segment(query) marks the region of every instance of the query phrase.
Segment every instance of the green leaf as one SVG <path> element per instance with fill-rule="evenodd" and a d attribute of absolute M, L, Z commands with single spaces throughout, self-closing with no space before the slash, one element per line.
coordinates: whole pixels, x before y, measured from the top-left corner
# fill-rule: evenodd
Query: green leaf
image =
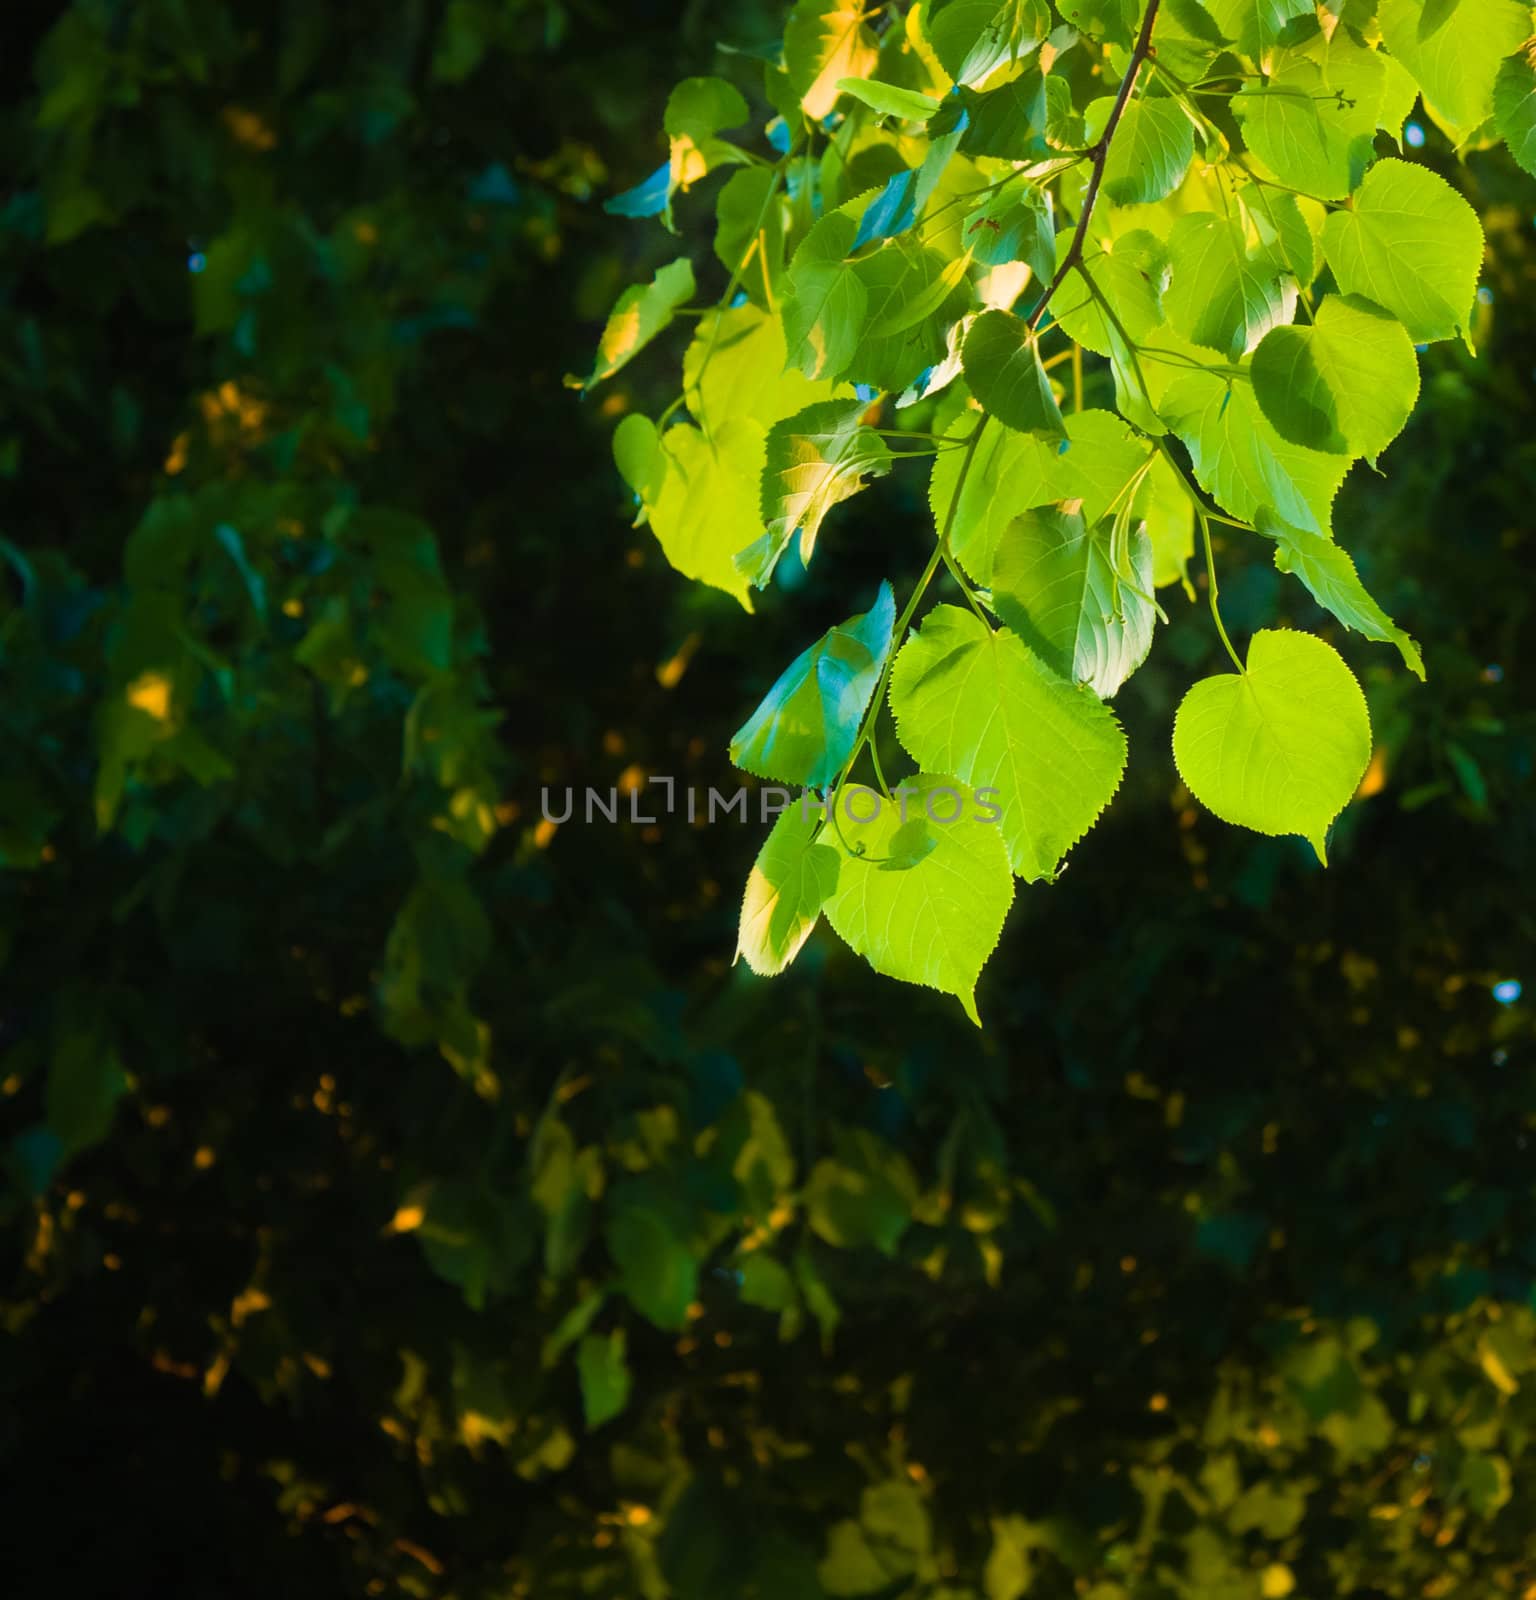
<path fill-rule="evenodd" d="M 1378 19 L 1384 44 L 1417 81 L 1427 102 L 1452 123 L 1469 132 L 1493 114 L 1495 85 L 1503 63 L 1532 34 L 1530 9 L 1514 0 L 1400 0 L 1380 0 Z"/>
<path fill-rule="evenodd" d="M 1034 50 L 1049 32 L 1053 23 L 1046 0 L 949 0 L 934 7 L 925 24 L 934 52 L 944 69 L 956 83 L 967 86 L 979 83 L 1005 62 L 1014 62 Z"/>
<path fill-rule="evenodd" d="M 577 1353 L 577 1367 L 587 1431 L 592 1431 L 621 1414 L 629 1401 L 633 1380 L 626 1358 L 626 1337 L 624 1328 L 616 1328 L 606 1335 L 589 1333 L 581 1339 Z"/>
<path fill-rule="evenodd" d="M 1170 261 L 1164 243 L 1148 230 L 1136 229 L 1114 240 L 1106 238 L 1087 244 L 1082 264 L 1068 272 L 1050 301 L 1049 312 L 1071 338 L 1099 355 L 1110 356 L 1112 349 L 1112 331 L 1085 277 L 1110 305 L 1129 339 L 1139 345 L 1164 320 L 1163 295 L 1170 282 Z M 1070 234 L 1064 231 L 1057 239 L 1058 263 L 1064 260 L 1070 245 Z"/>
<path fill-rule="evenodd" d="M 1005 311 L 994 309 L 982 312 L 972 324 L 963 348 L 963 365 L 966 381 L 978 401 L 1005 426 L 1053 440 L 1063 440 L 1066 435 L 1061 412 L 1039 357 L 1038 341 L 1022 320 Z"/>
<path fill-rule="evenodd" d="M 861 791 L 850 816 L 844 788 L 838 795 L 840 827 L 829 827 L 826 838 L 839 852 L 838 888 L 825 907 L 830 925 L 878 973 L 956 995 L 971 1020 L 980 1025 L 974 995 L 976 980 L 999 938 L 1014 892 L 1002 830 L 995 821 L 983 820 L 984 809 L 969 789 L 950 777 L 922 774 L 901 783 L 895 800 L 885 800 L 872 791 Z M 901 847 L 893 856 L 892 843 L 905 828 Z"/>
<path fill-rule="evenodd" d="M 890 648 L 895 609 L 891 585 L 882 583 L 872 610 L 831 629 L 793 661 L 766 694 L 756 711 L 731 739 L 730 756 L 735 765 L 755 775 L 818 789 L 833 782 L 849 757 Z"/>
<path fill-rule="evenodd" d="M 1512 1499 L 1512 1474 L 1507 1460 L 1501 1455 L 1472 1451 L 1463 1456 L 1457 1473 L 1456 1490 L 1480 1517 L 1491 1518 Z"/>
<path fill-rule="evenodd" d="M 531 1257 L 537 1236 L 530 1224 L 534 1220 L 527 1201 L 495 1191 L 483 1183 L 467 1179 L 449 1179 L 432 1182 L 413 1191 L 409 1202 L 423 1209 L 424 1219 L 414 1232 L 425 1258 L 436 1275 L 461 1289 L 467 1304 L 477 1309 L 512 1292 Z"/>
<path fill-rule="evenodd" d="M 806 115 L 818 122 L 833 110 L 845 80 L 867 78 L 878 67 L 879 51 L 873 35 L 865 23 L 866 8 L 856 0 L 798 0 L 784 28 L 784 65 Z"/>
<path fill-rule="evenodd" d="M 856 264 L 848 260 L 859 224 L 845 209 L 824 216 L 812 226 L 791 261 L 782 315 L 790 361 L 809 378 L 837 378 L 846 373 L 856 352 L 868 313 L 868 294 Z"/>
<path fill-rule="evenodd" d="M 597 362 L 591 374 L 580 387 L 590 388 L 619 370 L 672 321 L 675 308 L 688 300 L 694 293 L 695 283 L 691 264 L 686 257 L 680 257 L 657 271 L 650 285 L 634 285 L 624 291 L 614 306 L 599 342 Z"/>
<path fill-rule="evenodd" d="M 982 93 L 967 88 L 959 91 L 967 120 L 960 142 L 968 155 L 1022 162 L 1048 157 L 1065 144 L 1073 142 L 1074 123 L 1080 128 L 1067 81 L 1058 74 L 1044 74 L 1032 63 L 1017 76 Z"/>
<path fill-rule="evenodd" d="M 1172 747 L 1181 777 L 1199 802 L 1220 819 L 1272 835 L 1297 833 L 1308 839 L 1325 865 L 1326 831 L 1360 784 L 1371 755 L 1370 719 L 1359 685 L 1337 652 L 1319 638 L 1298 632 L 1265 630 L 1252 635 L 1245 672 L 1211 676 L 1194 685 L 1179 705 Z"/>
<path fill-rule="evenodd" d="M 874 110 L 877 114 L 895 116 L 909 121 L 926 122 L 939 108 L 941 102 L 930 95 L 884 83 L 877 80 L 846 78 L 837 83 L 838 90 Z"/>
<path fill-rule="evenodd" d="M 762 483 L 762 519 L 766 531 L 762 540 L 739 555 L 736 563 L 758 588 L 766 585 L 781 554 L 798 530 L 801 562 L 809 564 L 822 521 L 831 508 L 863 489 L 868 479 L 889 473 L 892 458 L 883 438 L 862 422 L 869 407 L 858 399 L 818 403 L 776 424 L 768 435 Z"/>
<path fill-rule="evenodd" d="M 768 167 L 751 167 L 734 173 L 721 190 L 716 203 L 717 224 L 713 244 L 715 254 L 730 274 L 741 268 L 740 287 L 757 306 L 776 308 L 783 272 L 784 206 L 770 198 L 778 183 L 778 175 Z"/>
<path fill-rule="evenodd" d="M 773 1257 L 760 1250 L 755 1250 L 743 1260 L 741 1268 L 740 1297 L 743 1304 L 774 1311 L 785 1311 L 798 1302 L 798 1296 L 790 1270 Z"/>
<path fill-rule="evenodd" d="M 1128 49 L 1132 45 L 1140 14 L 1139 0 L 1064 0 L 1057 6 L 1064 20 L 1094 40 L 1117 44 Z"/>
<path fill-rule="evenodd" d="M 1342 293 L 1372 299 L 1404 324 L 1415 344 L 1463 335 L 1469 323 L 1484 246 L 1482 229 L 1471 206 L 1443 178 L 1423 167 L 1389 157 L 1375 164 L 1354 196 L 1351 208 L 1332 212 L 1323 227 L 1322 249 Z"/>
<path fill-rule="evenodd" d="M 688 406 L 695 420 L 710 434 L 736 419 L 747 418 L 766 427 L 809 406 L 852 391 L 829 381 L 809 379 L 787 363 L 783 327 L 780 318 L 749 304 L 711 313 L 700 319 L 698 331 L 686 349 L 683 362 L 683 387 Z"/>
<path fill-rule="evenodd" d="M 620 1272 L 623 1290 L 634 1308 L 660 1329 L 677 1330 L 686 1325 L 688 1309 L 698 1295 L 698 1265 L 685 1241 L 680 1237 L 673 1223 L 656 1208 L 637 1202 L 619 1204 L 605 1219 L 605 1237 L 610 1254 Z"/>
<path fill-rule="evenodd" d="M 852 380 L 887 391 L 900 391 L 924 368 L 935 364 L 945 356 L 947 326 L 963 310 L 968 292 L 964 279 L 968 264 L 962 255 L 947 263 L 937 252 L 927 249 L 910 250 L 891 243 L 856 262 L 856 270 L 867 297 L 868 319 L 846 373 Z"/>
<path fill-rule="evenodd" d="M 1163 300 L 1169 323 L 1193 342 L 1234 360 L 1254 348 L 1270 329 L 1289 321 L 1295 312 L 1297 293 L 1280 260 L 1268 251 L 1250 252 L 1240 226 L 1231 218 L 1198 211 L 1179 218 L 1169 236 L 1168 251 L 1171 262 L 1171 279 Z"/>
<path fill-rule="evenodd" d="M 970 611 L 942 605 L 935 607 L 897 655 L 890 682 L 890 701 L 901 743 L 926 771 L 951 773 L 979 790 L 995 789 L 1002 812 L 1000 830 L 1013 871 L 1030 880 L 1053 879 L 1067 850 L 1088 831 L 1118 787 L 1126 763 L 1126 739 L 1113 715 L 1093 693 L 1055 674 L 1010 630 L 993 631 Z"/>
<path fill-rule="evenodd" d="M 1496 125 L 1515 160 L 1528 173 L 1536 177 L 1536 62 L 1527 50 L 1503 63 L 1495 85 L 1494 100 Z"/>
<path fill-rule="evenodd" d="M 1014 520 L 1004 535 L 993 562 L 992 605 L 1006 624 L 1057 673 L 1077 683 L 1087 683 L 1099 697 L 1109 699 L 1145 660 L 1151 646 L 1157 610 L 1150 597 L 1153 586 L 1153 551 L 1145 529 L 1138 527 L 1127 534 L 1125 583 L 1116 574 L 1109 528 L 1088 528 L 1080 511 L 1042 506 Z"/>
<path fill-rule="evenodd" d="M 1350 466 L 1349 459 L 1308 449 L 1284 440 L 1264 416 L 1249 384 L 1210 373 L 1189 373 L 1172 382 L 1159 408 L 1189 450 L 1197 480 L 1226 511 L 1250 523 L 1266 508 L 1284 522 L 1324 534 L 1331 529 L 1332 503 Z"/>
<path fill-rule="evenodd" d="M 1425 674 L 1421 652 L 1411 637 L 1396 625 L 1364 588 L 1348 553 L 1328 539 L 1314 533 L 1271 523 L 1261 523 L 1260 530 L 1277 539 L 1275 562 L 1279 570 L 1296 574 L 1319 603 L 1343 624 L 1370 639 L 1395 645 L 1409 669 L 1423 681 Z"/>
<path fill-rule="evenodd" d="M 807 803 L 802 795 L 780 813 L 750 872 L 742 904 L 736 955 L 759 975 L 772 976 L 784 971 L 795 959 L 817 922 L 825 902 L 837 888 L 838 852 L 815 839 L 821 825 L 821 805 Z"/>
<path fill-rule="evenodd" d="M 1069 444 L 1065 450 L 1035 435 L 991 427 L 983 432 L 962 487 L 959 479 L 965 451 L 951 448 L 938 453 L 931 472 L 929 496 L 936 527 L 944 530 L 959 486 L 950 542 L 951 550 L 975 582 L 986 586 L 991 580 L 993 555 L 1006 527 L 1015 517 L 1036 506 L 1070 498 L 1081 498 L 1083 515 L 1092 524 L 1108 513 L 1146 463 L 1152 447 L 1115 414 L 1095 409 L 1069 416 L 1064 423 Z M 980 420 L 978 412 L 966 410 L 947 436 L 960 437 Z"/>
<path fill-rule="evenodd" d="M 1239 199 L 1262 248 L 1275 255 L 1301 286 L 1311 285 L 1321 264 L 1316 239 L 1296 196 L 1255 183 L 1240 189 Z"/>
<path fill-rule="evenodd" d="M 1374 156 L 1373 138 L 1384 70 L 1374 52 L 1356 49 L 1354 57 L 1329 56 L 1328 71 L 1307 57 L 1288 56 L 1265 84 L 1251 83 L 1232 99 L 1232 110 L 1240 122 L 1247 145 L 1271 173 L 1285 185 L 1323 199 L 1341 199 L 1350 193 Z"/>
<path fill-rule="evenodd" d="M 1243 52 L 1257 61 L 1265 57 L 1297 18 L 1314 16 L 1313 0 L 1205 0 L 1205 6 L 1226 37 L 1236 43 Z"/>
<path fill-rule="evenodd" d="M 664 113 L 663 129 L 671 139 L 689 138 L 700 144 L 724 129 L 742 125 L 750 115 L 747 102 L 733 85 L 719 77 L 703 76 L 683 79 L 671 90 Z"/>
<path fill-rule="evenodd" d="M 735 566 L 734 555 L 762 536 L 758 513 L 759 487 L 765 454 L 765 436 L 756 422 L 741 418 L 721 425 L 709 437 L 688 424 L 675 424 L 660 441 L 657 454 L 648 458 L 650 476 L 630 485 L 640 494 L 652 528 L 670 564 L 680 573 L 734 595 L 748 612 L 752 609 L 748 582 Z M 643 457 L 638 429 L 626 438 L 621 468 Z"/>
<path fill-rule="evenodd" d="M 1194 155 L 1194 130 L 1184 110 L 1171 98 L 1133 100 L 1127 106 L 1111 142 L 1103 169 L 1102 194 L 1115 205 L 1128 206 L 1158 201 L 1173 193 L 1183 181 Z"/>
<path fill-rule="evenodd" d="M 832 1246 L 844 1249 L 875 1249 L 886 1255 L 894 1254 L 919 1199 L 919 1185 L 907 1158 L 873 1133 L 862 1129 L 840 1134 L 835 1159 L 823 1159 L 813 1168 L 802 1195 L 807 1221 L 816 1235 Z M 920 810 L 921 800 L 912 800 L 913 809 Z"/>
<path fill-rule="evenodd" d="M 1048 202 L 1037 187 L 998 189 L 965 221 L 964 240 L 977 262 L 988 267 L 1020 260 L 1028 264 L 1038 282 L 1048 282 L 1055 269 L 1055 228 Z"/>
<path fill-rule="evenodd" d="M 1419 395 L 1419 370 L 1413 344 L 1402 324 L 1366 300 L 1329 295 L 1318 304 L 1313 325 L 1274 328 L 1255 351 L 1251 367 L 1254 392 L 1267 418 L 1285 439 L 1320 451 L 1375 459 L 1405 426 Z"/>

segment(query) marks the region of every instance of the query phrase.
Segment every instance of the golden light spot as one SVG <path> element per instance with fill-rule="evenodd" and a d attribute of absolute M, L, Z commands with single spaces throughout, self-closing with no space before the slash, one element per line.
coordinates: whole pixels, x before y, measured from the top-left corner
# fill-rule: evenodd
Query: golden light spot
<path fill-rule="evenodd" d="M 1275 1428 L 1270 1424 L 1266 1422 L 1259 1429 L 1257 1435 L 1258 1442 L 1262 1448 L 1271 1449 L 1277 1446 L 1280 1442 L 1280 1436 Z"/>
<path fill-rule="evenodd" d="M 1484 1340 L 1479 1343 L 1478 1351 L 1480 1367 L 1489 1380 L 1506 1396 L 1511 1396 L 1518 1392 L 1520 1386 L 1517 1380 L 1509 1371 L 1498 1352 L 1491 1344 Z"/>
<path fill-rule="evenodd" d="M 271 1307 L 271 1299 L 265 1292 L 253 1286 L 249 1286 L 231 1301 L 231 1321 L 233 1326 L 238 1327 L 251 1316 Z"/>
<path fill-rule="evenodd" d="M 230 1354 L 226 1351 L 220 1351 L 203 1375 L 202 1387 L 206 1396 L 211 1397 L 217 1394 L 231 1365 Z"/>
<path fill-rule="evenodd" d="M 645 557 L 643 551 L 637 548 L 632 548 L 626 552 L 626 564 L 632 568 L 640 568 L 644 563 Z"/>
<path fill-rule="evenodd" d="M 686 1315 L 688 1321 L 697 1321 L 705 1315 L 705 1308 L 701 1302 L 693 1301 L 687 1306 Z"/>
<path fill-rule="evenodd" d="M 622 393 L 615 391 L 607 395 L 600 406 L 600 413 L 605 417 L 609 418 L 621 415 L 628 409 L 628 397 Z"/>
<path fill-rule="evenodd" d="M 605 1529 L 600 1529 L 594 1534 L 592 1542 L 595 1547 L 601 1549 L 611 1546 L 614 1541 L 614 1536 L 611 1530 Z"/>
<path fill-rule="evenodd" d="M 163 470 L 169 475 L 179 474 L 186 467 L 189 435 L 184 432 L 175 438 L 170 451 L 163 464 Z"/>
<path fill-rule="evenodd" d="M 163 674 L 151 671 L 143 674 L 129 685 L 126 691 L 127 703 L 161 722 L 167 721 L 170 712 L 172 686 L 169 678 Z"/>
<path fill-rule="evenodd" d="M 20 1075 L 14 1072 L 7 1075 L 5 1079 L 0 1084 L 0 1089 L 7 1097 L 14 1096 L 22 1086 L 22 1079 Z"/>
<path fill-rule="evenodd" d="M 302 1358 L 307 1366 L 314 1375 L 322 1379 L 329 1378 L 332 1370 L 330 1365 L 322 1356 L 309 1352 L 305 1352 Z"/>
<path fill-rule="evenodd" d="M 1149 1410 L 1158 1413 L 1165 1412 L 1168 1408 L 1169 1403 L 1167 1395 L 1160 1392 L 1153 1395 L 1148 1402 Z"/>
<path fill-rule="evenodd" d="M 431 1552 L 409 1540 L 402 1537 L 394 1540 L 394 1547 L 402 1553 L 409 1556 L 434 1575 L 441 1575 L 445 1569 L 443 1565 Z"/>
<path fill-rule="evenodd" d="M 1132 1255 L 1126 1255 L 1120 1259 L 1120 1268 L 1123 1273 L 1129 1274 L 1134 1272 L 1137 1267 L 1137 1259 Z"/>
<path fill-rule="evenodd" d="M 714 1336 L 714 1341 L 717 1346 L 721 1348 L 729 1348 L 733 1341 L 732 1335 L 727 1331 L 722 1329 L 716 1332 Z"/>
<path fill-rule="evenodd" d="M 358 1015 L 367 1009 L 368 1003 L 367 996 L 360 994 L 356 994 L 347 997 L 340 1003 L 339 1010 L 344 1017 L 350 1017 Z"/>
<path fill-rule="evenodd" d="M 194 1156 L 194 1166 L 200 1170 L 207 1170 L 215 1164 L 216 1155 L 212 1147 L 205 1145 L 197 1149 Z"/>
<path fill-rule="evenodd" d="M 405 1233 L 419 1228 L 425 1220 L 425 1211 L 422 1206 L 413 1204 L 400 1207 L 393 1217 L 388 1230 L 397 1233 Z"/>
<path fill-rule="evenodd" d="M 71 1190 L 66 1197 L 66 1204 L 69 1210 L 74 1211 L 79 1210 L 85 1203 L 86 1197 L 83 1191 L 77 1190 Z"/>
<path fill-rule="evenodd" d="M 640 1527 L 649 1524 L 653 1519 L 653 1513 L 649 1507 L 637 1503 L 628 1507 L 625 1512 L 625 1519 L 631 1526 Z"/>
<path fill-rule="evenodd" d="M 277 136 L 271 127 L 258 113 L 238 106 L 231 105 L 223 108 L 220 117 L 233 138 L 243 147 L 256 152 L 267 152 L 276 147 Z"/>
<path fill-rule="evenodd" d="M 693 656 L 701 641 L 701 635 L 696 632 L 689 634 L 675 655 L 657 666 L 655 674 L 657 682 L 665 689 L 675 688 L 686 672 Z"/>
<path fill-rule="evenodd" d="M 109 1252 L 103 1256 L 103 1266 L 109 1271 L 115 1271 L 120 1270 L 122 1264 L 121 1259 L 117 1254 Z"/>
<path fill-rule="evenodd" d="M 624 753 L 626 746 L 626 741 L 623 734 L 618 730 L 609 728 L 603 735 L 602 746 L 604 753 L 610 756 L 617 756 Z"/>
<path fill-rule="evenodd" d="M 305 607 L 301 599 L 295 597 L 291 597 L 283 602 L 282 609 L 284 615 L 291 618 L 298 618 L 303 616 Z"/>
<path fill-rule="evenodd" d="M 50 843 L 43 846 L 40 852 L 40 858 L 45 863 L 52 864 L 57 858 L 57 849 Z"/>
<path fill-rule="evenodd" d="M 1295 1589 L 1295 1578 L 1290 1568 L 1283 1563 L 1272 1563 L 1263 1569 L 1260 1580 L 1261 1594 L 1268 1600 L 1281 1600 Z"/>
<path fill-rule="evenodd" d="M 617 785 L 619 792 L 627 795 L 636 793 L 645 786 L 647 778 L 646 770 L 636 763 L 632 763 L 618 776 Z"/>
<path fill-rule="evenodd" d="M 358 242 L 368 246 L 376 244 L 379 238 L 379 231 L 375 224 L 366 220 L 358 220 L 353 227 L 353 234 Z"/>
<path fill-rule="evenodd" d="M 515 822 L 521 811 L 520 805 L 513 801 L 500 801 L 494 808 L 495 821 L 502 826 L 507 826 Z"/>
<path fill-rule="evenodd" d="M 926 1470 L 920 1463 L 912 1462 L 907 1465 L 907 1474 L 914 1482 L 921 1483 L 927 1480 L 928 1476 Z"/>
<path fill-rule="evenodd" d="M 559 824 L 548 818 L 543 818 L 534 829 L 533 840 L 535 848 L 542 850 L 549 846 L 556 834 Z"/>
<path fill-rule="evenodd" d="M 1374 796 L 1386 788 L 1388 777 L 1388 761 L 1385 747 L 1378 746 L 1375 750 L 1354 796 L 1357 800 Z"/>
<path fill-rule="evenodd" d="M 165 1127 L 171 1121 L 171 1111 L 169 1107 L 161 1105 L 148 1107 L 144 1113 L 144 1119 L 148 1126 L 157 1130 Z"/>

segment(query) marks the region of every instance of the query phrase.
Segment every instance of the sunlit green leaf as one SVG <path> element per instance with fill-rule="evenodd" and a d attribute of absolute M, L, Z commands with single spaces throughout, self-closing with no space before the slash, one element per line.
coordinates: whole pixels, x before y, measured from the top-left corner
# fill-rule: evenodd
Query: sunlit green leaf
<path fill-rule="evenodd" d="M 978 790 L 994 790 L 1002 812 L 999 828 L 1013 870 L 1028 880 L 1054 879 L 1064 855 L 1089 829 L 1117 789 L 1126 762 L 1126 739 L 1112 714 L 1092 692 L 1056 674 L 1010 630 L 993 631 L 970 611 L 940 604 L 899 651 L 891 677 L 890 698 L 901 744 L 929 772 L 950 772 Z"/>
<path fill-rule="evenodd" d="M 1173 748 L 1180 775 L 1200 803 L 1223 820 L 1272 835 L 1298 833 L 1309 840 L 1321 861 L 1326 862 L 1326 832 L 1359 784 L 1371 756 L 1371 730 L 1365 700 L 1357 682 L 1335 650 L 1312 635 L 1288 631 L 1260 631 L 1250 641 L 1245 671 L 1204 678 L 1185 695 L 1175 721 Z"/>

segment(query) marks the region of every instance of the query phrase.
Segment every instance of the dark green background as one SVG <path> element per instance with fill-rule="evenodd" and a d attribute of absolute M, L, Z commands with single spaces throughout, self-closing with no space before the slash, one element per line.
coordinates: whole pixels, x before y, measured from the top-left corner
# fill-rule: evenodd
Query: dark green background
<path fill-rule="evenodd" d="M 771 985 L 729 964 L 756 827 L 568 827 L 536 838 L 540 786 L 612 785 L 630 764 L 701 786 L 731 782 L 726 740 L 786 660 L 889 577 L 908 583 L 927 551 L 922 477 L 904 469 L 834 517 L 802 582 L 773 589 L 754 618 L 667 570 L 607 458 L 614 408 L 665 405 L 664 361 L 641 362 L 586 401 L 571 393 L 614 295 L 676 252 L 659 225 L 604 217 L 597 201 L 652 170 L 667 90 L 689 71 L 724 71 L 755 94 L 758 66 L 714 47 L 773 39 L 777 7 L 466 0 L 349 6 L 82 0 L 6 22 L 0 141 L 0 1159 L 0 1552 L 7 1594 L 815 1597 L 875 1560 L 885 1595 L 1248 1600 L 1284 1565 L 1302 1596 L 1518 1595 L 1535 1582 L 1536 1281 L 1532 560 L 1536 550 L 1536 186 L 1499 155 L 1426 153 L 1475 203 L 1490 234 L 1479 360 L 1445 344 L 1425 356 L 1421 410 L 1376 477 L 1357 467 L 1335 521 L 1374 592 L 1426 648 L 1428 685 L 1328 620 L 1240 543 L 1223 550 L 1223 609 L 1237 634 L 1279 620 L 1332 637 L 1366 681 L 1382 766 L 1318 870 L 1306 847 L 1216 825 L 1178 789 L 1167 738 L 1178 696 L 1217 659 L 1205 609 L 1168 590 L 1172 624 L 1118 703 L 1133 750 L 1125 789 L 1055 887 L 1023 891 L 980 989 L 981 1035 L 947 998 L 878 980 L 825 932 Z M 622 1329 L 634 1388 L 619 1416 L 587 1431 L 575 1347 L 547 1341 L 580 1306 L 603 1341 Z M 678 203 L 706 300 L 719 292 L 706 196 Z"/>

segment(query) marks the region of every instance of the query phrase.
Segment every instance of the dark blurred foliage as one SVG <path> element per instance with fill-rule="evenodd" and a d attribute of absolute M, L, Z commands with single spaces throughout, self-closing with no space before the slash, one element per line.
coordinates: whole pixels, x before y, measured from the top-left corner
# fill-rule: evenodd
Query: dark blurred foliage
<path fill-rule="evenodd" d="M 604 219 L 595 201 L 653 168 L 665 93 L 688 70 L 760 81 L 745 48 L 774 35 L 777 7 L 466 0 L 349 6 L 82 0 L 6 26 L 0 227 L 0 1144 L 5 1158 L 0 1441 L 8 1594 L 810 1597 L 837 1594 L 1123 1599 L 1536 1594 L 1536 1288 L 1532 559 L 1536 552 L 1536 188 L 1499 156 L 1435 157 L 1480 209 L 1490 240 L 1479 357 L 1437 346 L 1417 418 L 1375 477 L 1358 467 L 1336 521 L 1374 591 L 1426 646 L 1427 686 L 1354 637 L 1335 639 L 1368 682 L 1379 754 L 1321 872 L 1303 846 L 1214 825 L 1177 786 L 1166 738 L 1177 696 L 1215 657 L 1205 610 L 1173 592 L 1173 623 L 1123 700 L 1133 757 L 1125 792 L 1055 886 L 1024 893 L 981 988 L 982 1035 L 946 999 L 879 980 L 824 934 L 773 984 L 730 966 L 737 898 L 758 826 L 539 824 L 540 786 L 729 782 L 726 738 L 783 663 L 882 576 L 911 577 L 926 550 L 922 477 L 900 473 L 836 517 L 810 573 L 773 591 L 755 619 L 665 569 L 607 461 L 613 416 L 666 403 L 638 374 L 585 402 L 567 391 L 617 290 L 672 253 L 659 227 Z M 1229 626 L 1327 622 L 1237 543 L 1223 553 Z M 685 241 L 706 261 L 708 204 L 682 203 Z"/>

